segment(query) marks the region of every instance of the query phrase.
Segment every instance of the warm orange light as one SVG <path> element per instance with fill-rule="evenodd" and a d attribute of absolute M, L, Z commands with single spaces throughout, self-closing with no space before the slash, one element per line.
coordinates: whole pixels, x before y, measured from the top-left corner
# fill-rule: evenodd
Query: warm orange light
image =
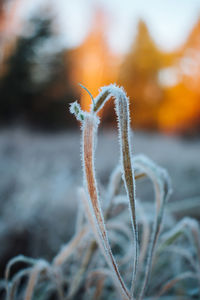
<path fill-rule="evenodd" d="M 95 21 L 92 27 L 93 28 L 89 35 L 79 49 L 75 50 L 75 54 L 74 58 L 76 66 L 76 70 L 74 78 L 74 82 L 79 82 L 85 86 L 91 92 L 94 97 L 98 94 L 98 91 L 100 87 L 111 83 L 116 81 L 118 75 L 119 69 L 119 65 L 118 61 L 110 52 L 105 39 L 104 32 L 105 17 L 102 11 L 97 11 L 95 17 Z M 81 105 L 83 109 L 88 111 L 90 108 L 91 100 L 89 96 L 85 91 L 81 91 Z"/>
<path fill-rule="evenodd" d="M 0 12 L 0 37 L 1 35 L 0 45 L 1 49 L 0 54 L 0 76 L 1 76 L 6 72 L 6 68 L 4 64 L 4 63 L 6 59 L 12 52 L 15 47 L 16 41 L 16 35 L 15 35 L 19 30 L 21 26 L 20 20 L 18 16 L 18 12 L 22 4 L 23 0 L 13 0 L 10 4 L 9 11 L 6 11 L 6 10 L 1 3 Z"/>

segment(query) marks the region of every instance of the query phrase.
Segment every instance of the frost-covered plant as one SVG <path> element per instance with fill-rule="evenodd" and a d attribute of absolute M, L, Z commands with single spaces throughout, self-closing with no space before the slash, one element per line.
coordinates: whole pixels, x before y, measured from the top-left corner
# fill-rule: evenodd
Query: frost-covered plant
<path fill-rule="evenodd" d="M 71 240 L 58 253 L 51 263 L 41 259 L 37 260 L 20 256 L 11 260 L 7 265 L 5 279 L 1 286 L 6 288 L 6 296 L 8 300 L 17 299 L 49 299 L 55 291 L 58 299 L 112 299 L 141 300 L 149 297 L 163 299 L 162 294 L 167 293 L 172 299 L 176 299 L 176 285 L 183 299 L 188 299 L 192 294 L 200 295 L 198 287 L 200 283 L 200 240 L 199 225 L 196 220 L 186 218 L 175 225 L 174 219 L 169 211 L 167 217 L 175 227 L 164 226 L 162 231 L 162 223 L 166 204 L 171 192 L 171 184 L 167 172 L 144 155 L 133 155 L 130 138 L 129 100 L 123 89 L 113 84 L 102 88 L 98 96 L 92 100 L 91 112 L 84 112 L 76 101 L 70 105 L 70 110 L 81 123 L 82 133 L 82 161 L 84 177 L 84 186 L 78 189 L 80 202 L 75 233 Z M 98 113 L 104 105 L 113 96 L 117 118 L 120 153 L 120 162 L 111 175 L 105 195 L 100 195 L 95 170 L 95 152 L 97 141 L 97 132 L 100 122 Z M 155 213 L 147 212 L 146 205 L 136 198 L 135 187 L 135 181 L 146 176 L 153 182 L 155 194 Z M 25 262 L 29 266 L 20 271 L 10 280 L 11 267 L 18 262 Z M 125 187 L 126 195 L 121 193 L 121 185 Z M 170 263 L 175 257 L 176 263 Z M 27 282 L 21 279 L 27 278 Z M 184 285 L 180 284 L 184 279 Z"/>

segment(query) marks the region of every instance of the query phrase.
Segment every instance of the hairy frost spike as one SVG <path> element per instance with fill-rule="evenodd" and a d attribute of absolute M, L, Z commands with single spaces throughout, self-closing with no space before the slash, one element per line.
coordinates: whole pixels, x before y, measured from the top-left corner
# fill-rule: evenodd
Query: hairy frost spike
<path fill-rule="evenodd" d="M 83 122 L 84 120 L 84 112 L 82 111 L 80 106 L 77 102 L 76 100 L 75 102 L 71 103 L 70 106 L 70 113 L 75 115 L 78 121 L 79 121 Z"/>
<path fill-rule="evenodd" d="M 131 286 L 131 295 L 133 296 L 134 292 L 134 288 L 136 276 L 138 260 L 138 232 L 136 216 L 136 207 L 135 203 L 136 199 L 135 192 L 135 186 L 134 171 L 132 165 L 131 154 L 130 131 L 129 105 L 129 100 L 123 88 L 119 87 L 114 84 L 101 88 L 100 94 L 95 98 L 95 104 L 93 108 L 93 112 L 98 112 L 109 99 L 112 95 L 115 100 L 115 105 L 118 122 L 118 127 L 120 148 L 121 158 L 122 176 L 126 190 L 129 201 L 129 205 L 130 209 L 131 219 L 133 227 L 135 241 L 134 245 L 135 249 L 135 257 L 133 271 L 133 278 Z"/>
<path fill-rule="evenodd" d="M 88 196 L 90 213 L 91 213 L 96 229 L 95 231 L 92 225 L 93 233 L 98 232 L 98 236 L 97 241 L 101 249 L 104 249 L 103 253 L 109 265 L 113 271 L 114 276 L 118 282 L 117 286 L 121 290 L 124 299 L 130 299 L 130 295 L 128 290 L 121 276 L 111 249 L 106 230 L 103 213 L 102 212 L 100 203 L 99 198 L 95 173 L 94 162 L 94 156 L 97 130 L 99 122 L 99 119 L 94 112 L 91 113 L 81 112 L 84 116 L 82 124 L 82 157 L 84 176 L 84 181 L 86 188 Z M 76 115 L 77 119 L 79 118 L 80 110 L 80 106 L 76 103 L 71 105 L 70 111 Z"/>
<path fill-rule="evenodd" d="M 129 293 L 122 279 L 120 274 L 115 260 L 113 256 L 112 252 L 107 235 L 104 218 L 101 208 L 98 191 L 97 184 L 95 176 L 94 159 L 95 145 L 95 141 L 98 124 L 98 118 L 93 114 L 86 114 L 85 117 L 82 129 L 83 133 L 82 149 L 83 157 L 83 166 L 86 189 L 90 200 L 90 206 L 89 206 L 96 221 L 97 230 L 99 234 L 100 238 L 98 241 L 98 243 L 101 239 L 103 247 L 105 250 L 104 254 L 111 268 L 113 269 L 114 273 L 118 280 L 120 285 L 121 285 L 121 289 L 123 293 L 126 298 L 130 299 Z"/>
<path fill-rule="evenodd" d="M 94 112 L 98 112 L 103 106 L 110 97 L 110 90 L 106 87 L 102 87 L 99 94 L 94 100 L 93 106 L 91 108 Z"/>
<path fill-rule="evenodd" d="M 115 84 L 110 84 L 110 85 L 102 87 L 99 94 L 94 100 L 94 105 L 92 108 L 93 112 L 97 112 L 96 113 L 102 109 L 104 105 L 110 98 L 112 95 L 115 99 L 119 99 L 119 98 L 121 94 L 126 99 L 128 103 L 128 97 L 127 97 L 125 92 L 123 88 L 121 87 L 119 87 Z"/>
<path fill-rule="evenodd" d="M 119 137 L 121 157 L 122 170 L 123 178 L 128 197 L 129 201 L 131 216 L 133 226 L 134 230 L 135 240 L 135 257 L 132 286 L 131 289 L 133 295 L 134 289 L 134 285 L 136 277 L 137 266 L 138 260 L 138 231 L 136 217 L 136 209 L 135 198 L 136 200 L 135 191 L 135 184 L 134 175 L 131 158 L 130 135 L 130 130 L 129 107 L 129 101 L 123 89 L 113 86 L 111 86 L 112 95 L 115 97 L 116 113 L 117 113 L 118 123 Z"/>
<path fill-rule="evenodd" d="M 84 189 L 82 188 L 83 189 L 79 189 L 80 195 L 83 201 L 84 206 L 86 215 L 89 222 L 92 230 L 100 249 L 101 249 L 103 255 L 104 255 L 105 259 L 109 266 L 112 271 L 110 274 L 114 281 L 117 289 L 118 289 L 124 299 L 130 299 L 130 296 L 128 291 L 119 272 L 115 259 L 113 256 L 111 248 L 108 240 L 103 218 L 103 215 L 99 217 L 95 215 L 94 210 L 90 202 L 89 201 Z M 97 215 L 101 215 L 100 209 Z M 103 232 L 101 232 L 101 228 L 103 228 Z"/>

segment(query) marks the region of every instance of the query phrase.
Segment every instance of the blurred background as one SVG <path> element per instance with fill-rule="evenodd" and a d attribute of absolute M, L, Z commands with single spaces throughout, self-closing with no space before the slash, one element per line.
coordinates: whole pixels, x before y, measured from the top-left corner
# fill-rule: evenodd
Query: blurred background
<path fill-rule="evenodd" d="M 1 174 L 0 191 L 0 237 L 2 246 L 0 250 L 1 274 L 8 259 L 14 255 L 21 253 L 31 256 L 41 256 L 51 258 L 58 250 L 61 244 L 71 236 L 75 222 L 76 198 L 76 187 L 82 184 L 82 176 L 80 158 L 80 130 L 75 118 L 69 114 L 69 103 L 79 99 L 83 109 L 88 110 L 91 102 L 90 96 L 77 84 L 82 83 L 96 97 L 101 86 L 116 82 L 124 87 L 130 99 L 131 123 L 134 133 L 132 140 L 134 153 L 144 153 L 169 170 L 175 190 L 170 202 L 189 200 L 190 205 L 183 206 L 180 215 L 188 214 L 199 217 L 200 195 L 200 0 L 108 0 L 28 0 L 0 0 L 0 170 Z M 107 182 L 111 171 L 119 160 L 119 154 L 113 103 L 109 102 L 101 116 L 102 123 L 97 154 L 97 171 L 103 187 Z M 138 183 L 138 197 L 149 199 L 152 189 L 148 181 Z M 46 236 L 46 243 L 41 243 Z"/>

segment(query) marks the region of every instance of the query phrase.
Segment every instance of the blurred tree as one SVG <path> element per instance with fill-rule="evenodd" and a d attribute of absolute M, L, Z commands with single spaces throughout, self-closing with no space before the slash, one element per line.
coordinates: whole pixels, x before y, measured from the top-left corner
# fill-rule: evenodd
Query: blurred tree
<path fill-rule="evenodd" d="M 23 0 L 1 0 L 0 3 L 0 77 L 3 76 L 6 70 L 6 67 L 4 63 L 6 60 L 10 55 L 15 47 L 17 32 L 19 32 L 22 27 L 22 23 L 19 15 L 19 11 L 23 4 Z"/>
<path fill-rule="evenodd" d="M 195 134 L 199 131 L 200 127 L 200 84 L 199 86 L 200 78 L 200 18 L 196 23 L 189 36 L 187 40 L 180 50 L 177 58 L 174 63 L 173 67 L 177 74 L 177 83 L 171 87 L 166 87 L 165 100 L 162 104 L 159 114 L 159 122 L 161 130 L 180 132 L 186 134 Z"/>
<path fill-rule="evenodd" d="M 70 85 L 68 75 L 70 67 L 69 63 L 66 63 L 66 53 L 58 52 L 55 48 L 55 37 L 52 31 L 52 24 L 50 18 L 33 18 L 28 27 L 28 31 L 25 36 L 20 36 L 16 44 L 16 48 L 14 52 L 7 62 L 7 72 L 0 82 L 1 108 L 0 113 L 0 118 L 1 122 L 16 121 L 29 121 L 36 126 L 42 126 L 48 128 L 54 128 L 61 127 L 67 124 L 66 111 L 67 99 L 72 99 L 73 95 L 72 89 Z"/>
<path fill-rule="evenodd" d="M 86 38 L 82 44 L 78 48 L 74 50 L 73 57 L 75 65 L 73 72 L 73 78 L 75 82 L 80 82 L 95 96 L 97 95 L 100 87 L 111 83 L 116 81 L 118 73 L 119 66 L 117 58 L 114 56 L 109 47 L 105 36 L 106 28 L 107 17 L 104 11 L 97 6 L 92 23 L 91 30 Z M 84 110 L 90 110 L 91 100 L 88 94 L 81 89 L 81 105 Z"/>
<path fill-rule="evenodd" d="M 163 98 L 163 89 L 159 80 L 159 73 L 161 69 L 169 65 L 172 60 L 172 54 L 163 53 L 156 45 L 152 39 L 145 23 L 141 19 L 138 24 L 138 30 L 136 38 L 133 43 L 133 44 L 122 65 L 119 79 L 119 83 L 124 86 L 131 100 L 130 104 L 131 108 L 132 119 L 135 127 L 150 129 L 154 129 L 158 127 L 157 120 L 157 116 L 160 104 Z"/>

